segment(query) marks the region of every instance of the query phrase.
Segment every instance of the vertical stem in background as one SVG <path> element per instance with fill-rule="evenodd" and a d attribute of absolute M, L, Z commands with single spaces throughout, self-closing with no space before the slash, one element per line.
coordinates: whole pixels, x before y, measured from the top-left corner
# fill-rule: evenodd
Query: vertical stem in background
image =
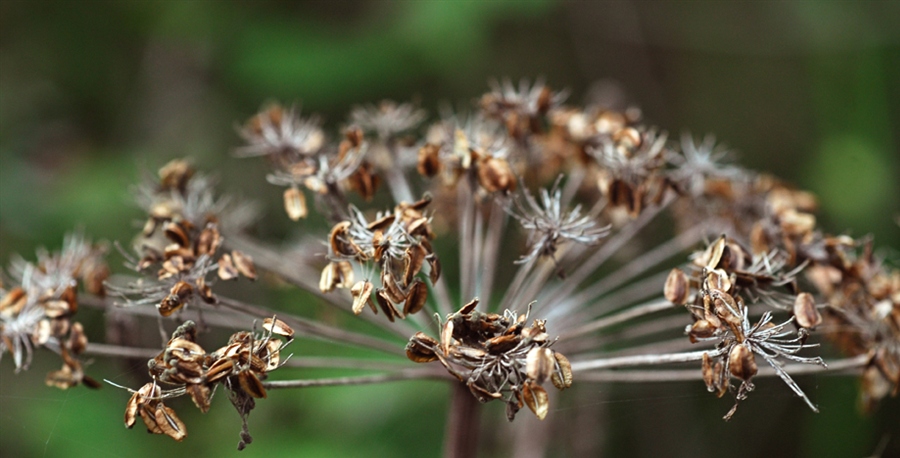
<path fill-rule="evenodd" d="M 445 434 L 445 440 L 443 457 L 448 458 L 469 458 L 477 456 L 477 452 L 479 440 L 479 424 L 480 410 L 478 401 L 464 384 L 453 382 L 451 386 L 451 402 Z"/>

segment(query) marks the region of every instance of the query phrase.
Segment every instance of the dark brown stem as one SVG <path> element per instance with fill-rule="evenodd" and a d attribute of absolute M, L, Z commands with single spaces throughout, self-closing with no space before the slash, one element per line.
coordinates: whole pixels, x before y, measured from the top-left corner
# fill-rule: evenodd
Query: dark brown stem
<path fill-rule="evenodd" d="M 443 457 L 448 458 L 471 458 L 477 455 L 479 436 L 479 421 L 480 413 L 479 404 L 477 400 L 463 383 L 452 383 L 451 390 L 451 400 L 449 416 L 446 431 Z"/>

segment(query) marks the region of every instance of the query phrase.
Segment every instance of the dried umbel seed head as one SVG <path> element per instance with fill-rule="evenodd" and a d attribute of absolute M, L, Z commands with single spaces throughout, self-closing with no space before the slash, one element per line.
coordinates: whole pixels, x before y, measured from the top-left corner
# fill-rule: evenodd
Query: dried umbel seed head
<path fill-rule="evenodd" d="M 690 296 L 689 282 L 686 274 L 681 270 L 676 268 L 671 271 L 666 280 L 664 288 L 664 295 L 666 299 L 674 304 L 686 304 Z"/>
<path fill-rule="evenodd" d="M 808 293 L 801 293 L 795 299 L 793 307 L 793 312 L 798 324 L 799 325 L 804 328 L 814 328 L 822 323 L 822 317 L 816 307 L 815 301 L 812 295 Z"/>

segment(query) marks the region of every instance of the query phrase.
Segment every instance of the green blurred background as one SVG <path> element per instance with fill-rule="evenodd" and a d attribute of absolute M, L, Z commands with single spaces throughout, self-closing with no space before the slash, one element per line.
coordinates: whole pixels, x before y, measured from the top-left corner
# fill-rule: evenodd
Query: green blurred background
<path fill-rule="evenodd" d="M 154 169 L 171 158 L 190 155 L 201 169 L 215 170 L 225 189 L 260 201 L 268 216 L 280 214 L 279 190 L 264 183 L 261 161 L 235 160 L 228 153 L 240 142 L 233 128 L 266 101 L 302 102 L 304 113 L 317 112 L 336 130 L 352 105 L 387 99 L 418 101 L 433 113 L 440 102 L 466 104 L 485 91 L 489 78 L 544 76 L 553 87 L 572 89 L 571 102 L 580 103 L 593 90 L 615 86 L 644 110 L 645 119 L 673 133 L 714 134 L 738 153 L 742 165 L 775 173 L 821 197 L 821 226 L 832 233 L 873 234 L 887 257 L 896 263 L 900 241 L 900 2 L 480 2 L 94 1 L 0 1 L 0 261 L 17 252 L 30 259 L 36 246 L 59 247 L 63 233 L 78 226 L 96 238 L 129 241 L 141 213 L 130 204 L 128 189 L 143 169 Z M 598 393 L 594 405 L 570 405 L 564 395 L 555 416 L 570 411 L 597 425 L 596 437 L 579 439 L 589 451 L 621 456 L 865 456 L 887 437 L 889 452 L 900 454 L 900 403 L 894 398 L 871 418 L 855 412 L 855 380 L 809 376 L 800 382 L 823 413 L 811 414 L 778 382 L 765 382 L 729 425 L 718 419 L 729 406 L 692 385 L 589 386 L 582 390 Z M 182 444 L 122 428 L 121 417 L 127 394 L 113 389 L 59 391 L 43 387 L 43 376 L 58 363 L 40 352 L 31 370 L 15 375 L 8 357 L 0 363 L 0 452 L 5 456 L 200 456 L 234 453 L 240 420 L 223 398 L 205 416 L 188 407 L 178 409 L 191 434 Z M 251 414 L 251 428 L 256 440 L 242 456 L 437 456 L 440 452 L 448 389 L 442 384 L 422 382 L 359 388 L 310 389 L 276 393 Z M 141 369 L 98 359 L 90 371 L 125 383 L 138 380 Z M 254 231 L 271 239 L 292 233 L 284 218 L 270 217 Z M 485 420 L 506 422 L 499 410 L 489 408 Z M 562 457 L 579 447 L 551 450 Z M 504 448 L 488 442 L 485 454 Z"/>

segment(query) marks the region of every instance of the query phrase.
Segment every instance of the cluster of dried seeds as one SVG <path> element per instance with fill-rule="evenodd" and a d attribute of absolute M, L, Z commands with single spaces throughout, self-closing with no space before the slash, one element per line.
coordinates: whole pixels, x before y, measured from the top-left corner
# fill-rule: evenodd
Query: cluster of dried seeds
<path fill-rule="evenodd" d="M 211 353 L 207 353 L 197 342 L 197 329 L 191 320 L 178 327 L 162 352 L 148 362 L 148 370 L 152 380 L 133 393 L 126 406 L 125 415 L 125 424 L 129 429 L 134 426 L 138 417 L 142 419 L 149 432 L 156 434 L 164 434 L 178 441 L 183 440 L 187 434 L 185 426 L 172 409 L 164 404 L 164 399 L 185 395 L 189 396 L 200 411 L 206 413 L 210 407 L 210 401 L 220 383 L 229 393 L 229 398 L 241 416 L 244 423 L 239 450 L 252 441 L 247 428 L 247 418 L 255 403 L 255 399 L 265 398 L 267 394 L 262 382 L 270 372 L 278 368 L 283 362 L 279 353 L 293 339 L 293 330 L 279 319 L 266 318 L 263 325 L 264 333 L 254 333 L 243 331 L 233 334 L 226 345 Z M 170 389 L 161 389 L 160 384 L 175 386 Z M 278 335 L 286 340 L 272 338 Z"/>
<path fill-rule="evenodd" d="M 50 372 L 46 378 L 46 385 L 65 389 L 81 384 L 98 389 L 99 384 L 84 373 L 82 364 L 78 357 L 87 347 L 88 341 L 81 323 L 72 320 L 78 309 L 78 287 L 80 283 L 89 294 L 100 295 L 105 294 L 104 282 L 110 273 L 103 259 L 105 250 L 90 243 L 78 234 L 67 236 L 62 250 L 57 253 L 39 252 L 37 264 L 19 260 L 12 265 L 10 271 L 17 284 L 6 290 L 0 282 L 0 358 L 7 352 L 11 353 L 17 371 L 28 368 L 35 347 L 46 347 L 59 354 L 64 362 L 60 370 Z"/>
<path fill-rule="evenodd" d="M 350 289 L 353 299 L 352 311 L 359 315 L 367 305 L 377 314 L 378 310 L 372 300 L 373 292 L 379 306 L 390 321 L 419 312 L 425 305 L 428 295 L 428 286 L 418 276 L 425 264 L 429 264 L 429 278 L 433 285 L 440 277 L 440 263 L 432 247 L 431 241 L 434 236 L 430 226 L 430 218 L 423 212 L 432 199 L 427 195 L 422 199 L 413 203 L 402 202 L 390 213 L 379 213 L 373 222 L 368 222 L 360 210 L 351 207 L 351 219 L 337 223 L 332 229 L 329 238 L 329 257 L 331 261 L 323 270 L 320 281 L 321 292 L 329 292 L 337 287 Z M 380 287 L 376 289 L 370 279 L 354 282 L 352 262 L 365 266 L 374 265 L 380 273 Z M 402 312 L 396 306 L 403 303 Z"/>
<path fill-rule="evenodd" d="M 124 297 L 135 295 L 140 296 L 134 304 L 155 304 L 161 316 L 168 317 L 196 299 L 209 304 L 217 303 L 209 284 L 208 274 L 216 270 L 219 279 L 226 281 L 243 277 L 256 280 L 256 271 L 252 258 L 239 251 L 222 252 L 223 237 L 219 233 L 217 212 L 222 210 L 223 205 L 215 201 L 204 177 L 196 176 L 192 167 L 185 160 L 174 160 L 160 169 L 158 184 L 152 192 L 148 191 L 144 195 L 149 216 L 135 246 L 142 257 L 132 263 L 136 271 L 149 271 L 155 268 L 155 284 L 147 285 L 140 281 L 124 287 L 112 286 L 110 291 Z"/>
<path fill-rule="evenodd" d="M 417 363 L 440 361 L 448 371 L 468 387 L 472 394 L 480 401 L 503 400 L 507 405 L 507 417 L 511 422 L 522 406 L 526 405 L 542 421 L 549 411 L 549 397 L 542 384 L 549 379 L 560 391 L 572 385 L 571 365 L 565 356 L 549 348 L 554 341 L 547 333 L 544 320 L 534 320 L 531 326 L 527 326 L 528 314 L 519 315 L 508 310 L 502 315 L 477 311 L 478 299 L 474 299 L 449 317 L 441 325 L 440 341 L 420 332 L 412 337 L 406 347 L 407 357 Z"/>

